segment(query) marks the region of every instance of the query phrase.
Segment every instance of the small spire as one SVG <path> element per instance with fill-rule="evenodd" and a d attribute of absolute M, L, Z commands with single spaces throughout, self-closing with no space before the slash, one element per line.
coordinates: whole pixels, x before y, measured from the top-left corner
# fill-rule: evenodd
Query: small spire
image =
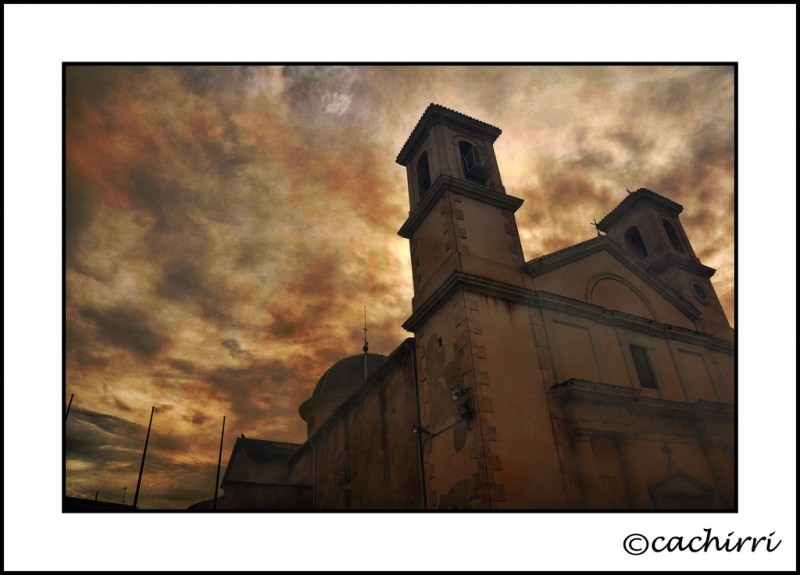
<path fill-rule="evenodd" d="M 368 348 L 367 334 L 368 330 L 367 327 L 366 304 L 364 307 L 364 329 L 363 327 L 364 335 L 364 344 L 363 348 L 364 356 L 364 378 L 366 382 L 368 374 L 367 358 Z"/>
<path fill-rule="evenodd" d="M 368 332 L 367 325 L 366 310 L 366 306 L 364 306 L 364 329 L 363 327 L 364 335 L 364 344 L 363 349 L 364 353 L 367 353 L 368 351 L 367 330 Z"/>

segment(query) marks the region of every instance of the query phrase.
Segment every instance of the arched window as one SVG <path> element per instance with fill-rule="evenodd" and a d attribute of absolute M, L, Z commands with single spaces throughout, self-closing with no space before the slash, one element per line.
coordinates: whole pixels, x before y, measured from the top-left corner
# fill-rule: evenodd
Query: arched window
<path fill-rule="evenodd" d="M 431 184 L 427 152 L 425 152 L 420 157 L 417 164 L 416 176 L 421 198 L 424 197 L 425 192 L 430 188 Z"/>
<path fill-rule="evenodd" d="M 644 259 L 648 254 L 644 242 L 638 228 L 634 227 L 629 227 L 624 235 L 624 240 L 629 251 L 638 259 Z"/>
<path fill-rule="evenodd" d="M 480 158 L 477 149 L 468 142 L 462 140 L 459 144 L 459 148 L 465 176 L 466 178 L 482 184 L 486 183 L 486 169 L 480 162 Z"/>
<path fill-rule="evenodd" d="M 673 249 L 680 252 L 685 253 L 684 249 L 676 229 L 670 222 L 666 220 L 662 220 L 663 226 L 666 232 Z"/>

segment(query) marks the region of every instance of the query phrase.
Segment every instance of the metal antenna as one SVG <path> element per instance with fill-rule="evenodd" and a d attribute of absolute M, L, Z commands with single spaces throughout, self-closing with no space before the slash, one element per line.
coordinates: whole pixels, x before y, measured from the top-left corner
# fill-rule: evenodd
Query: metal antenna
<path fill-rule="evenodd" d="M 74 394 L 71 394 L 70 398 L 66 411 L 64 418 L 65 422 L 68 417 L 71 406 L 71 404 L 73 400 Z"/>
<path fill-rule="evenodd" d="M 367 331 L 368 333 L 367 325 L 366 306 L 364 306 L 364 329 L 363 327 L 364 335 L 364 344 L 363 348 L 364 356 L 364 376 L 365 382 L 368 375 L 368 371 L 367 356 L 368 350 Z"/>
<path fill-rule="evenodd" d="M 149 437 L 152 424 L 153 417 L 154 411 L 155 406 L 152 406 L 150 420 L 148 427 L 142 458 L 134 499 L 133 505 L 133 509 L 136 510 L 137 509 L 139 493 L 144 465 L 145 461 L 146 453 L 149 441 Z"/>
<path fill-rule="evenodd" d="M 221 464 L 221 459 L 223 446 L 224 432 L 226 417 L 227 416 L 223 416 L 222 429 L 220 443 L 219 456 L 218 463 L 215 486 L 215 492 L 213 504 L 213 509 L 216 510 L 217 508 L 218 492 L 219 483 L 219 479 Z M 243 439 L 245 434 L 242 434 Z"/>

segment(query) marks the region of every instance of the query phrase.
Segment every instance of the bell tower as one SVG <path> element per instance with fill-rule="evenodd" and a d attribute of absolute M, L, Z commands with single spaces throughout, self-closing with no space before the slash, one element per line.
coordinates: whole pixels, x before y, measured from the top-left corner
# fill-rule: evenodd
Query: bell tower
<path fill-rule="evenodd" d="M 715 272 L 713 268 L 703 265 L 695 253 L 678 215 L 684 210 L 681 205 L 645 188 L 640 188 L 630 194 L 610 213 L 597 224 L 597 228 L 618 244 L 650 271 L 664 281 L 700 312 L 700 321 L 704 331 L 726 340 L 733 341 L 733 333 L 710 280 Z"/>
<path fill-rule="evenodd" d="M 417 311 L 455 271 L 522 286 L 524 280 L 520 268 L 524 261 L 514 214 L 522 203 L 520 199 L 507 195 L 503 186 L 494 151 L 493 144 L 501 133 L 499 128 L 436 104 L 430 104 L 417 124 L 397 157 L 397 162 L 406 167 L 411 213 L 398 234 L 410 240 L 414 287 L 413 311 Z"/>
<path fill-rule="evenodd" d="M 514 213 L 523 202 L 505 192 L 495 156 L 494 143 L 501 133 L 499 128 L 436 104 L 429 105 L 396 158 L 398 163 L 406 168 L 411 212 L 398 233 L 410 241 L 414 292 L 412 314 L 402 327 L 414 333 L 422 426 L 415 429 L 422 448 L 428 507 L 440 509 L 552 508 L 564 505 L 557 455 L 536 347 L 530 343 L 536 340 L 528 303 L 528 279 L 522 270 L 524 259 Z M 521 436 L 529 449 L 519 450 Z"/>

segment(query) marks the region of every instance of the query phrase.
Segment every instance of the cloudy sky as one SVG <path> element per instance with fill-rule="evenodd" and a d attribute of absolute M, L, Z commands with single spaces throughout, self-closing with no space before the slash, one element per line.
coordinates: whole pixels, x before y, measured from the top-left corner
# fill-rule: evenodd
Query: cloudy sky
<path fill-rule="evenodd" d="M 67 495 L 120 501 L 125 486 L 131 503 L 151 406 L 156 408 L 140 498 L 141 508 L 181 508 L 213 496 L 221 420 L 227 416 L 223 466 L 238 435 L 302 443 L 306 429 L 296 410 L 331 363 L 362 349 L 363 305 L 368 306 L 370 351 L 388 354 L 408 335 L 399 325 L 410 315 L 411 281 L 407 241 L 395 234 L 409 213 L 404 169 L 393 160 L 427 105 L 434 101 L 502 128 L 495 148 L 506 191 L 526 201 L 517 214 L 526 260 L 594 236 L 591 220 L 603 217 L 632 190 L 645 186 L 684 205 L 681 219 L 701 261 L 718 270 L 712 281 L 733 325 L 734 148 L 734 80 L 732 67 L 463 67 L 305 67 L 70 67 L 66 71 L 66 394 L 75 394 L 67 425 Z"/>

